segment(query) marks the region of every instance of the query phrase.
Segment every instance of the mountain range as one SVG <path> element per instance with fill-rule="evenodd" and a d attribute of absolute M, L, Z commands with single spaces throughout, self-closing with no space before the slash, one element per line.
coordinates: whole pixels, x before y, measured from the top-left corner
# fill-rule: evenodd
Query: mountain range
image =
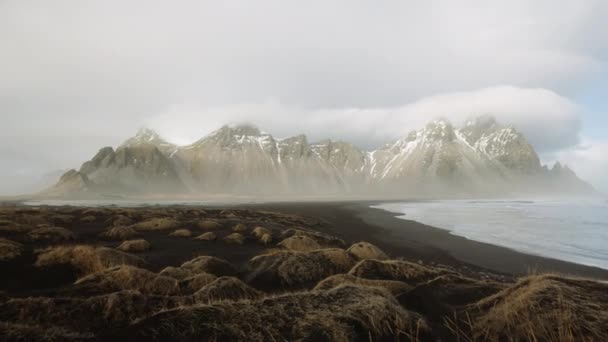
<path fill-rule="evenodd" d="M 91 159 L 83 163 L 80 169 L 67 171 L 54 186 L 42 193 L 48 196 L 119 195 L 233 194 L 240 195 L 315 195 L 466 196 L 491 196 L 578 193 L 592 193 L 594 188 L 578 178 L 568 167 L 557 163 L 551 168 L 542 165 L 536 152 L 524 136 L 513 127 L 501 125 L 492 116 L 484 116 L 468 121 L 463 127 L 454 127 L 448 120 L 438 119 L 400 139 L 372 151 L 364 151 L 349 142 L 328 140 L 310 143 L 305 135 L 279 139 L 250 125 L 226 125 L 190 145 L 180 146 L 168 142 L 151 129 L 142 129 L 134 136 L 116 148 L 104 147 Z"/>

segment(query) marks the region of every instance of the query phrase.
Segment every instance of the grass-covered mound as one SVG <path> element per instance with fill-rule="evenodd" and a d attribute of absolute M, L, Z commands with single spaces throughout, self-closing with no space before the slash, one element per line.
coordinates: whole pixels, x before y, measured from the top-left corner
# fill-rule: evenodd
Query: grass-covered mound
<path fill-rule="evenodd" d="M 381 289 L 357 286 L 342 286 L 328 291 L 317 291 L 293 293 L 269 297 L 255 301 L 235 302 L 218 302 L 212 304 L 181 308 L 165 311 L 144 319 L 125 331 L 129 338 L 153 341 L 189 341 L 200 340 L 223 341 L 337 341 L 410 340 L 423 339 L 429 335 L 429 328 L 423 317 L 400 306 L 390 294 Z"/>

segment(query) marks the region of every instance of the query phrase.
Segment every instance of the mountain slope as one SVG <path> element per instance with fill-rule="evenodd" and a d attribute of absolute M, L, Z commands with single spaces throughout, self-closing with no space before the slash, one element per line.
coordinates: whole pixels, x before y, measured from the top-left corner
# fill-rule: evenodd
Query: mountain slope
<path fill-rule="evenodd" d="M 523 135 L 512 127 L 502 126 L 488 115 L 468 122 L 461 128 L 456 128 L 446 120 L 433 120 L 423 128 L 377 150 L 366 152 L 349 143 L 326 140 L 311 144 L 304 135 L 278 139 L 250 125 L 225 126 L 188 146 L 176 146 L 164 140 L 154 131 L 143 129 L 116 149 L 109 147 L 102 148 L 91 160 L 84 163 L 78 172 L 90 182 L 88 188 L 123 194 L 137 193 L 254 194 L 281 195 L 364 195 L 510 195 L 521 193 L 589 192 L 593 189 L 566 167 L 557 166 L 550 170 L 542 166 L 536 152 Z M 61 180 L 56 187 L 65 187 Z"/>

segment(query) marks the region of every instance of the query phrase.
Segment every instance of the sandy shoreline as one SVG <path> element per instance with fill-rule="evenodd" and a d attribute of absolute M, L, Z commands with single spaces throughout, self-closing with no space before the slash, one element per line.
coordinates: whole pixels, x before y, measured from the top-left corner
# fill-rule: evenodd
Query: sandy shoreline
<path fill-rule="evenodd" d="M 408 259 L 459 266 L 471 265 L 496 272 L 517 275 L 524 275 L 534 273 L 557 273 L 608 281 L 608 270 L 544 257 L 526 254 L 507 248 L 471 240 L 451 234 L 445 230 L 425 225 L 418 222 L 397 218 L 400 214 L 369 207 L 383 202 L 361 201 L 357 202 L 291 203 L 255 204 L 238 206 L 296 214 L 320 218 L 331 224 L 325 232 L 335 235 L 349 242 L 368 241 L 377 245 L 394 257 L 404 257 Z"/>

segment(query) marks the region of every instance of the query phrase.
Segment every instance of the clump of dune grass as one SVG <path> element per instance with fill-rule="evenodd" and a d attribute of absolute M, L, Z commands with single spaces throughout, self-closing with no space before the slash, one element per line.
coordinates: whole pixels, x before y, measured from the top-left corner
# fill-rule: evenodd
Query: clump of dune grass
<path fill-rule="evenodd" d="M 451 273 L 449 271 L 437 268 L 431 268 L 407 261 L 391 260 L 382 261 L 370 259 L 366 259 L 358 262 L 348 273 L 355 276 L 368 279 L 391 280 L 396 280 L 404 282 L 411 285 L 415 285 L 435 278 L 440 275 Z"/>
<path fill-rule="evenodd" d="M 116 227 L 121 226 L 129 226 L 133 224 L 134 223 L 132 219 L 127 216 L 123 215 L 117 215 L 111 218 L 111 224 Z"/>
<path fill-rule="evenodd" d="M 87 288 L 97 289 L 106 292 L 112 292 L 124 290 L 136 290 L 145 294 L 170 295 L 176 295 L 180 293 L 180 287 L 177 280 L 169 277 L 157 274 L 147 270 L 132 266 L 124 265 L 110 268 L 85 276 L 74 283 L 81 288 Z"/>
<path fill-rule="evenodd" d="M 116 226 L 107 230 L 100 234 L 100 237 L 107 239 L 114 240 L 123 240 L 130 239 L 138 235 L 137 231 L 129 227 L 123 226 Z"/>
<path fill-rule="evenodd" d="M 265 287 L 278 285 L 287 287 L 294 286 L 305 286 L 315 284 L 319 281 L 329 276 L 347 272 L 353 265 L 354 261 L 350 254 L 343 250 L 339 249 L 322 249 L 309 252 L 281 251 L 277 251 L 257 256 L 250 260 L 248 266 L 249 272 L 247 276 L 248 282 Z"/>
<path fill-rule="evenodd" d="M 253 235 L 256 239 L 260 240 L 263 236 L 267 234 L 272 235 L 272 231 L 271 230 L 261 226 L 257 226 L 252 230 L 251 235 Z"/>
<path fill-rule="evenodd" d="M 345 246 L 345 242 L 343 240 L 336 237 L 323 234 L 318 232 L 292 228 L 287 230 L 283 231 L 281 235 L 284 238 L 295 236 L 304 236 L 312 239 L 316 241 L 321 245 L 325 247 L 339 247 L 341 248 Z"/>
<path fill-rule="evenodd" d="M 247 231 L 247 227 L 246 225 L 242 223 L 239 223 L 232 227 L 232 230 L 235 232 L 242 233 Z"/>
<path fill-rule="evenodd" d="M 55 242 L 75 240 L 76 236 L 74 233 L 67 229 L 60 227 L 42 227 L 33 230 L 28 233 L 29 240 L 38 241 L 48 241 Z"/>
<path fill-rule="evenodd" d="M 401 307 L 389 293 L 381 289 L 355 286 L 342 286 L 331 290 L 293 293 L 250 301 L 221 301 L 206 305 L 179 308 L 161 312 L 140 321 L 126 331 L 130 338 L 160 341 L 169 339 L 178 340 L 203 340 L 218 341 L 223 340 L 272 341 L 327 341 L 418 340 L 429 336 L 429 327 L 422 317 Z"/>
<path fill-rule="evenodd" d="M 128 240 L 121 243 L 117 248 L 117 249 L 122 251 L 125 252 L 134 252 L 136 253 L 141 252 L 145 252 L 149 250 L 150 250 L 151 246 L 149 242 L 143 239 L 139 239 L 135 240 Z"/>
<path fill-rule="evenodd" d="M 160 275 L 170 277 L 178 280 L 182 280 L 192 276 L 195 274 L 190 270 L 185 268 L 170 266 L 168 266 L 159 272 Z"/>
<path fill-rule="evenodd" d="M 367 259 L 385 260 L 389 259 L 387 255 L 379 248 L 371 243 L 365 242 L 359 242 L 352 245 L 352 246 L 346 250 L 360 260 Z"/>
<path fill-rule="evenodd" d="M 293 236 L 288 238 L 287 238 L 276 245 L 279 247 L 284 248 L 288 250 L 297 251 L 301 251 L 303 252 L 317 250 L 322 248 L 318 242 L 306 236 Z"/>
<path fill-rule="evenodd" d="M 246 237 L 239 233 L 233 233 L 223 238 L 224 241 L 228 243 L 241 245 L 244 244 Z"/>
<path fill-rule="evenodd" d="M 192 276 L 183 278 L 180 283 L 182 290 L 188 293 L 193 293 L 199 290 L 208 285 L 212 282 L 218 278 L 214 275 L 209 273 L 202 272 Z"/>
<path fill-rule="evenodd" d="M 137 291 L 120 291 L 115 293 L 84 297 L 42 297 L 14 298 L 0 304 L 0 321 L 27 325 L 54 326 L 72 330 L 83 334 L 105 332 L 118 328 L 128 327 L 135 319 L 147 316 L 151 313 L 187 305 L 193 305 L 193 300 L 189 297 L 147 295 Z"/>
<path fill-rule="evenodd" d="M 273 239 L 271 234 L 265 234 L 260 237 L 259 242 L 265 245 L 272 243 Z"/>
<path fill-rule="evenodd" d="M 83 333 L 55 326 L 43 326 L 36 324 L 29 325 L 25 324 L 15 323 L 0 322 L 0 334 L 2 341 L 54 342 L 55 341 L 72 341 L 76 342 L 89 341 L 93 341 L 95 336 L 91 333 Z"/>
<path fill-rule="evenodd" d="M 194 298 L 197 303 L 208 303 L 225 300 L 251 300 L 261 298 L 262 293 L 246 284 L 239 279 L 234 277 L 228 277 L 224 276 L 216 279 L 211 282 L 194 293 Z"/>
<path fill-rule="evenodd" d="M 448 326 L 458 338 L 464 341 L 572 341 L 608 341 L 608 285 L 588 280 L 568 278 L 555 275 L 537 275 L 524 278 L 514 285 L 492 296 L 483 299 L 472 305 L 456 319 L 446 320 Z"/>
<path fill-rule="evenodd" d="M 193 259 L 182 264 L 180 268 L 190 271 L 193 275 L 201 273 L 209 273 L 218 276 L 235 276 L 237 272 L 234 266 L 226 260 L 211 256 L 200 256 Z"/>
<path fill-rule="evenodd" d="M 411 291 L 413 287 L 403 282 L 391 280 L 376 280 L 361 278 L 347 274 L 338 274 L 324 279 L 317 284 L 314 290 L 329 290 L 346 284 L 350 284 L 371 287 L 378 287 L 386 289 L 392 294 L 396 296 L 406 292 Z"/>
<path fill-rule="evenodd" d="M 217 235 L 213 232 L 206 232 L 202 234 L 194 238 L 194 239 L 198 240 L 207 241 L 213 241 L 217 239 Z"/>
<path fill-rule="evenodd" d="M 192 236 L 192 232 L 190 230 L 186 229 L 178 229 L 169 234 L 169 236 L 180 237 L 190 237 Z"/>
<path fill-rule="evenodd" d="M 3 238 L 0 238 L 0 261 L 9 260 L 17 257 L 21 255 L 22 251 L 22 244 L 14 241 Z"/>
<path fill-rule="evenodd" d="M 197 224 L 200 229 L 207 230 L 216 230 L 221 228 L 221 224 L 218 222 L 214 220 L 209 220 L 205 219 L 198 222 L 198 224 Z"/>
<path fill-rule="evenodd" d="M 96 221 L 98 219 L 94 216 L 90 215 L 89 216 L 85 216 L 80 218 L 79 221 L 83 223 L 91 223 Z"/>
<path fill-rule="evenodd" d="M 137 231 L 149 231 L 166 230 L 175 229 L 179 227 L 180 223 L 176 220 L 172 218 L 160 217 L 162 218 L 151 218 L 134 224 L 130 227 Z"/>
<path fill-rule="evenodd" d="M 42 253 L 38 255 L 35 265 L 39 267 L 50 266 L 60 264 L 67 264 L 71 265 L 85 275 L 101 271 L 109 267 L 124 265 L 142 266 L 146 263 L 141 259 L 137 257 L 111 248 L 103 247 L 94 247 L 86 245 L 76 245 L 74 246 L 57 246 L 46 249 Z"/>

